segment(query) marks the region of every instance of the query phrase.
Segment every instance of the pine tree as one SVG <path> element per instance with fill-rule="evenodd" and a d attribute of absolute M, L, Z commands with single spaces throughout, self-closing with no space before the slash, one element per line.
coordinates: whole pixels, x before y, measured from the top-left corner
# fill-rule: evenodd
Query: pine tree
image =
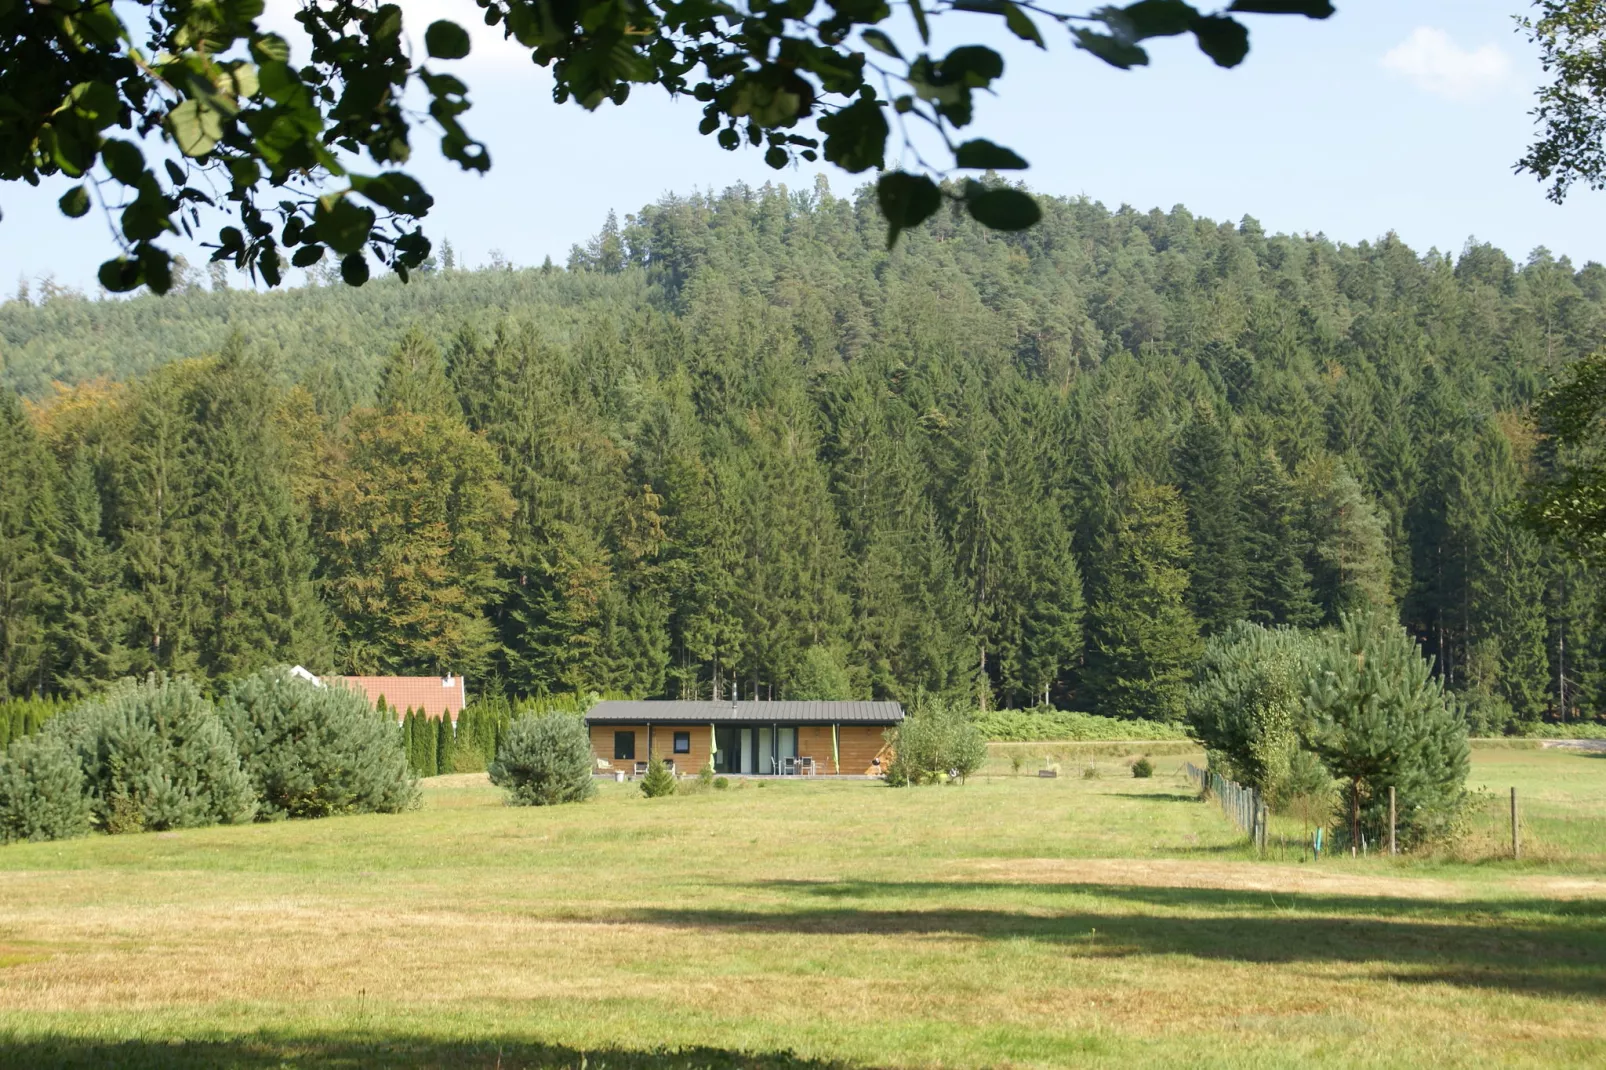
<path fill-rule="evenodd" d="M 1395 788 L 1399 834 L 1406 844 L 1418 843 L 1450 831 L 1464 795 L 1470 754 L 1465 723 L 1449 702 L 1431 665 L 1405 630 L 1370 611 L 1345 617 L 1328 641 L 1320 672 L 1312 676 L 1307 694 L 1310 719 L 1304 727 L 1307 742 L 1330 772 L 1348 785 L 1344 806 L 1345 826 L 1356 849 L 1361 835 L 1378 844 L 1387 833 L 1388 788 Z"/>

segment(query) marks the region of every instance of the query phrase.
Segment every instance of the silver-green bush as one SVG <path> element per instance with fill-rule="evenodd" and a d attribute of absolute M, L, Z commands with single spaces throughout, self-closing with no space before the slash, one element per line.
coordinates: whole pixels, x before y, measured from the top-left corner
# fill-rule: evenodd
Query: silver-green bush
<path fill-rule="evenodd" d="M 284 668 L 265 669 L 234 684 L 221 704 L 220 713 L 233 738 L 244 770 L 259 800 L 258 818 L 312 818 L 359 812 L 398 812 L 418 805 L 418 784 L 408 765 L 394 720 L 374 710 L 363 695 L 341 686 L 321 686 L 293 676 Z"/>
<path fill-rule="evenodd" d="M 986 736 L 974 721 L 971 709 L 959 700 L 928 698 L 918 703 L 916 708 L 898 727 L 886 734 L 894 753 L 884 775 L 888 783 L 894 786 L 940 782 L 946 777 L 963 780 L 981 768 L 986 756 Z"/>
<path fill-rule="evenodd" d="M 94 813 L 77 755 L 59 739 L 52 736 L 34 736 L 16 739 L 0 758 L 0 843 L 63 839 L 87 834 L 93 827 Z"/>
<path fill-rule="evenodd" d="M 256 799 L 233 742 L 213 706 L 189 679 L 151 677 L 142 682 L 122 681 L 101 698 L 80 705 L 50 721 L 42 734 L 71 748 L 79 760 L 98 827 L 114 833 L 180 828 L 249 821 L 256 811 Z"/>
<path fill-rule="evenodd" d="M 509 803 L 515 805 L 548 805 L 586 800 L 597 792 L 592 773 L 593 758 L 589 735 L 582 717 L 563 714 L 550 714 L 543 716 L 526 715 L 513 720 L 503 735 L 489 773 L 492 782 L 507 791 Z"/>

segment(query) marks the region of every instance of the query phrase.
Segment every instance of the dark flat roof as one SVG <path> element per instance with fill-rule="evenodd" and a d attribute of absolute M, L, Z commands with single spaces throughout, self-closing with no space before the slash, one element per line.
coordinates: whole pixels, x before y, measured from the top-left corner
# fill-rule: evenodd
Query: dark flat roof
<path fill-rule="evenodd" d="M 731 724 L 736 723 L 771 724 L 853 724 L 886 725 L 901 722 L 905 714 L 900 703 L 889 701 L 748 701 L 609 700 L 599 702 L 585 715 L 588 724 L 697 723 Z"/>

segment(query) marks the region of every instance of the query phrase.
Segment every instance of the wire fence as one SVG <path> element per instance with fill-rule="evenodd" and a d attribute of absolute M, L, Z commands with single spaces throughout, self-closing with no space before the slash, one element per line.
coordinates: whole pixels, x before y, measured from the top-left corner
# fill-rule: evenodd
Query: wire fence
<path fill-rule="evenodd" d="M 1241 831 L 1248 835 L 1256 848 L 1264 853 L 1267 845 L 1268 808 L 1259 790 L 1246 787 L 1216 773 L 1187 762 L 1184 768 L 1190 779 L 1203 791 L 1214 797 L 1223 811 Z"/>

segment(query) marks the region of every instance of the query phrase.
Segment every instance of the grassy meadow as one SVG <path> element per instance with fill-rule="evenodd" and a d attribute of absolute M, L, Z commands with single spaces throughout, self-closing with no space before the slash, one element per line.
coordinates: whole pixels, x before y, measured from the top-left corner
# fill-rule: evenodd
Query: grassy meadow
<path fill-rule="evenodd" d="M 1147 743 L 1157 775 L 1134 780 L 1120 745 L 1028 744 L 1017 776 L 1009 747 L 995 747 L 985 775 L 964 786 L 894 790 L 873 782 L 747 782 L 731 789 L 647 801 L 630 785 L 607 784 L 593 804 L 514 810 L 479 775 L 435 778 L 419 812 L 14 846 L 0 850 L 0 1067 L 585 1067 L 1118 1066 L 1599 1066 L 1606 1062 L 1606 754 L 1478 747 L 1471 784 L 1499 796 L 1515 783 L 1524 801 L 1529 857 L 1518 865 L 1499 858 L 1500 829 L 1456 852 L 1411 859 L 1256 860 L 1215 806 L 1198 801 L 1179 768 L 1195 752 Z M 1045 760 L 1061 767 L 1057 780 L 1032 776 Z"/>

